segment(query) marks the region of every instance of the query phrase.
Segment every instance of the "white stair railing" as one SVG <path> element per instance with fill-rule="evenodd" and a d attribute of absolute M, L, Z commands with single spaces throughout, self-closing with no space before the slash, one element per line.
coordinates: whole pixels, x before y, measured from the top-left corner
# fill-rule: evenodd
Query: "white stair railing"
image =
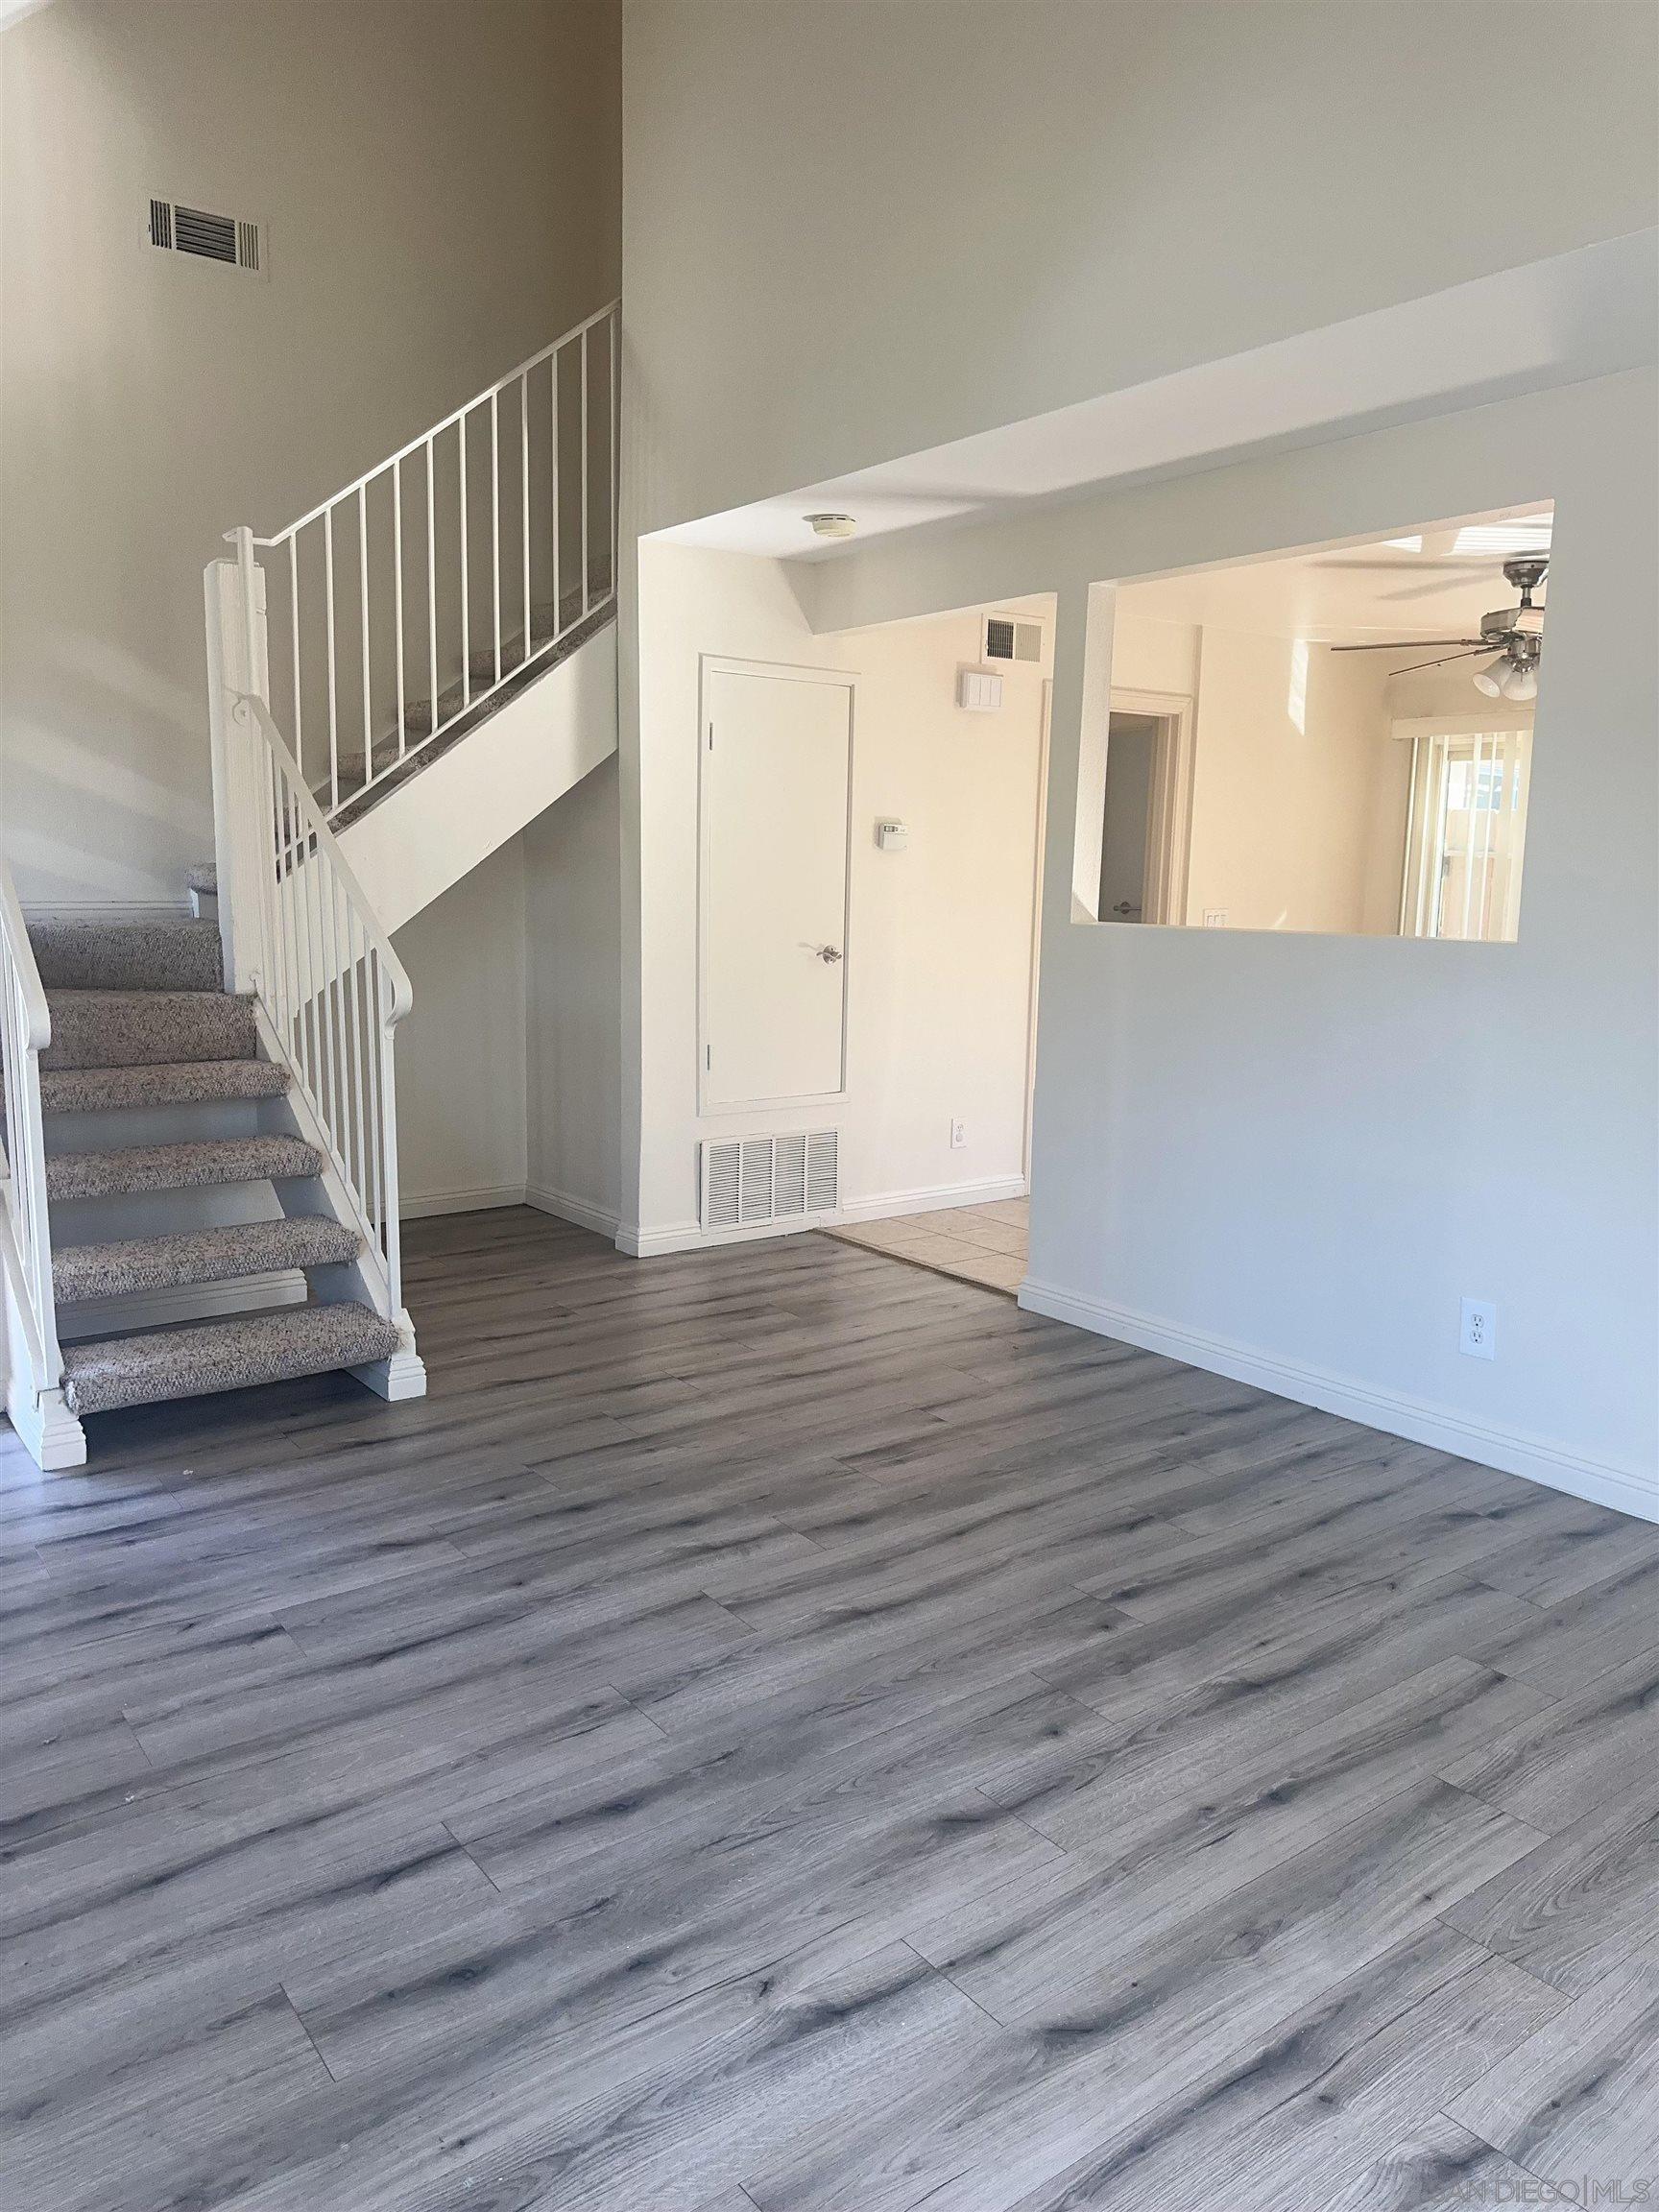
<path fill-rule="evenodd" d="M 4 1106 L 4 1150 L 0 1162 L 0 1303 L 4 1305 L 6 1405 L 14 1426 L 43 1468 L 84 1463 L 85 1444 L 78 1424 L 62 1407 L 62 1359 L 57 1331 L 39 1063 L 52 1039 L 50 1011 L 11 875 L 0 859 L 0 1090 Z"/>
<path fill-rule="evenodd" d="M 355 1226 L 365 1247 L 356 1267 L 359 1286 L 382 1315 L 397 1324 L 412 1362 L 413 1339 L 401 1291 L 394 1033 L 413 1000 L 409 979 L 273 716 L 265 695 L 268 655 L 262 577 L 249 529 L 230 533 L 238 558 L 210 564 L 205 574 L 219 915 L 227 989 L 254 997 L 263 1017 L 267 1048 L 288 1066 L 294 1084 L 290 1101 L 303 1136 L 323 1148 L 329 1164 L 324 1184 L 336 1215 Z"/>
<path fill-rule="evenodd" d="M 256 993 L 281 1044 L 314 1129 L 320 1129 L 366 1247 L 367 1266 L 381 1312 L 394 1319 L 402 1316 L 394 1031 L 413 1002 L 408 974 L 373 914 L 265 703 L 246 693 L 232 703 L 232 719 L 252 757 L 244 763 L 260 822 L 264 861 L 256 878 L 252 919 Z"/>
<path fill-rule="evenodd" d="M 616 584 L 619 378 L 618 308 L 601 309 L 285 529 L 252 542 L 264 559 L 274 711 L 308 786 L 331 820 L 614 603 Z"/>

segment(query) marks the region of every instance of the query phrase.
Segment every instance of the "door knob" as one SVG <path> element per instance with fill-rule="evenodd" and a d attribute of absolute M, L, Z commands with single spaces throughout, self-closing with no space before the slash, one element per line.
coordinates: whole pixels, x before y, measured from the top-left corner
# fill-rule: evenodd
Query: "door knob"
<path fill-rule="evenodd" d="M 825 945 L 819 949 L 817 956 L 826 964 L 834 964 L 840 961 L 843 956 L 839 949 L 830 945 Z"/>

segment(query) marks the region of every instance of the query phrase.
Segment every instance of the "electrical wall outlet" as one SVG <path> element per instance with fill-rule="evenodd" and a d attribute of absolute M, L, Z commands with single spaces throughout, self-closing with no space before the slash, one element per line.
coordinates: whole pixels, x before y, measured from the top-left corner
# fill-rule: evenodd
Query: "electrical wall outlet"
<path fill-rule="evenodd" d="M 1461 1301 L 1459 1349 L 1466 1356 L 1488 1359 L 1496 1358 L 1497 1309 L 1491 1302 L 1465 1296 Z"/>
<path fill-rule="evenodd" d="M 1202 915 L 1202 926 L 1211 928 L 1225 928 L 1228 925 L 1228 909 L 1204 909 Z"/>
<path fill-rule="evenodd" d="M 968 1142 L 966 1121 L 952 1118 L 950 1127 L 950 1144 L 951 1149 L 965 1149 Z"/>

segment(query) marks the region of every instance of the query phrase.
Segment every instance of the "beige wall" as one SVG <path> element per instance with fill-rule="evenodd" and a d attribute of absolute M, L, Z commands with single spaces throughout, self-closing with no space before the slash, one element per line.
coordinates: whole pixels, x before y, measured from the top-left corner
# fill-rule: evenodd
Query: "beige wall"
<path fill-rule="evenodd" d="M 276 529 L 615 293 L 619 267 L 619 27 L 614 10 L 587 0 L 59 0 L 0 36 L 4 140 L 0 160 L 0 806 L 7 851 L 26 902 L 80 906 L 176 901 L 186 865 L 211 849 L 200 572 L 231 524 Z M 147 195 L 157 190 L 270 224 L 270 282 L 148 253 L 137 241 Z"/>
<path fill-rule="evenodd" d="M 624 520 L 631 537 L 1295 335 L 1651 225 L 1654 15 L 1642 0 L 1441 0 L 1433 7 L 1335 6 L 1328 0 L 624 0 Z M 679 903 L 662 893 L 686 864 L 684 762 L 660 747 L 650 722 L 680 634 L 654 630 L 652 545 L 623 559 L 620 706 L 625 1211 L 649 1221 L 683 1210 L 657 1181 L 656 1097 L 680 1047 Z M 1512 39 L 1527 53 L 1528 158 L 1526 189 L 1470 137 L 1470 87 L 1489 82 L 1495 49 Z M 912 604 L 926 613 L 1050 586 L 1041 548 L 1049 519 L 1022 526 L 1035 556 L 987 590 L 951 585 Z M 922 578 L 950 570 L 966 541 L 948 531 L 898 554 Z M 1094 576 L 1176 565 L 1182 551 Z M 1510 497 L 1543 491 L 1510 472 Z M 673 1191 L 690 1177 L 684 1155 L 674 1157 Z M 828 605 L 822 629 L 848 626 Z"/>
<path fill-rule="evenodd" d="M 844 663 L 858 672 L 853 795 L 852 923 L 849 949 L 849 1089 L 842 1183 L 844 1203 L 875 1212 L 952 1190 L 1023 1182 L 1045 668 L 1007 669 L 1000 710 L 991 715 L 964 711 L 954 700 L 958 668 L 980 661 L 980 613 L 972 610 L 932 621 L 850 634 L 833 641 Z M 903 820 L 911 839 L 901 854 L 877 850 L 873 825 L 884 815 Z M 951 1119 L 966 1120 L 966 1144 L 950 1147 Z"/>
<path fill-rule="evenodd" d="M 614 755 L 590 773 L 524 832 L 527 960 L 528 1183 L 536 1199 L 592 1227 L 614 1231 L 620 1213 L 619 1069 L 620 913 L 617 892 L 619 830 L 617 766 Z"/>
<path fill-rule="evenodd" d="M 397 1034 L 397 1125 L 401 1188 L 406 1212 L 441 1212 L 520 1200 L 526 1183 L 527 1018 L 526 948 L 526 869 L 523 840 L 515 838 L 398 930 L 393 940 L 410 974 L 415 1002 Z"/>
<path fill-rule="evenodd" d="M 624 1233 L 652 1246 L 696 1235 L 698 1139 L 757 1129 L 831 1125 L 842 1130 L 844 1203 L 875 1212 L 944 1190 L 1017 1181 L 1022 1176 L 1043 670 L 1010 673 L 999 716 L 970 715 L 953 705 L 957 667 L 978 660 L 978 618 L 973 612 L 859 636 L 813 637 L 781 564 L 651 542 L 640 548 L 641 588 L 659 646 L 641 671 L 644 832 L 638 857 L 645 924 L 640 987 L 648 1012 L 637 1184 L 626 1184 Z M 852 879 L 848 969 L 848 1098 L 784 1115 L 765 1109 L 699 1114 L 696 1079 L 700 656 L 856 672 Z M 884 856 L 873 845 L 876 817 L 900 815 L 913 832 L 908 853 Z M 951 1118 L 969 1121 L 969 1144 L 950 1148 Z"/>
<path fill-rule="evenodd" d="M 1655 13 L 1639 0 L 1434 0 L 1434 5 L 1334 5 L 1332 0 L 626 0 L 627 329 L 632 484 L 641 528 L 711 513 L 1652 224 Z M 1470 126 L 1500 54 L 1525 54 L 1526 161 L 1496 158 Z"/>
<path fill-rule="evenodd" d="M 1136 589 L 1096 595 L 1101 619 L 1116 602 L 1110 666 L 1112 686 L 1190 696 L 1195 703 L 1188 895 L 1182 920 L 1198 926 L 1206 911 L 1221 911 L 1231 928 L 1390 933 L 1397 925 L 1407 749 L 1393 747 L 1389 734 L 1385 658 L 1334 656 L 1327 646 L 1310 645 L 1293 699 L 1296 642 L 1286 636 L 1216 624 L 1187 625 L 1135 613 Z"/>
<path fill-rule="evenodd" d="M 1188 920 L 1199 921 L 1207 908 L 1226 912 L 1230 928 L 1351 931 L 1360 929 L 1381 701 L 1379 677 L 1316 646 L 1308 650 L 1302 719 L 1291 710 L 1292 639 L 1205 626 L 1201 645 Z"/>

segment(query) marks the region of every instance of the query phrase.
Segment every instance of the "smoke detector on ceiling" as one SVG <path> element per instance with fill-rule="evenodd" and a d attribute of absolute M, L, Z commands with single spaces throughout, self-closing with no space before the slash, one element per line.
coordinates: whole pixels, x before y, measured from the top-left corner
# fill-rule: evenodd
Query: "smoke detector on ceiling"
<path fill-rule="evenodd" d="M 831 541 L 848 539 L 854 535 L 857 527 L 855 518 L 847 514 L 838 512 L 821 512 L 806 515 L 804 519 L 818 537 Z"/>

